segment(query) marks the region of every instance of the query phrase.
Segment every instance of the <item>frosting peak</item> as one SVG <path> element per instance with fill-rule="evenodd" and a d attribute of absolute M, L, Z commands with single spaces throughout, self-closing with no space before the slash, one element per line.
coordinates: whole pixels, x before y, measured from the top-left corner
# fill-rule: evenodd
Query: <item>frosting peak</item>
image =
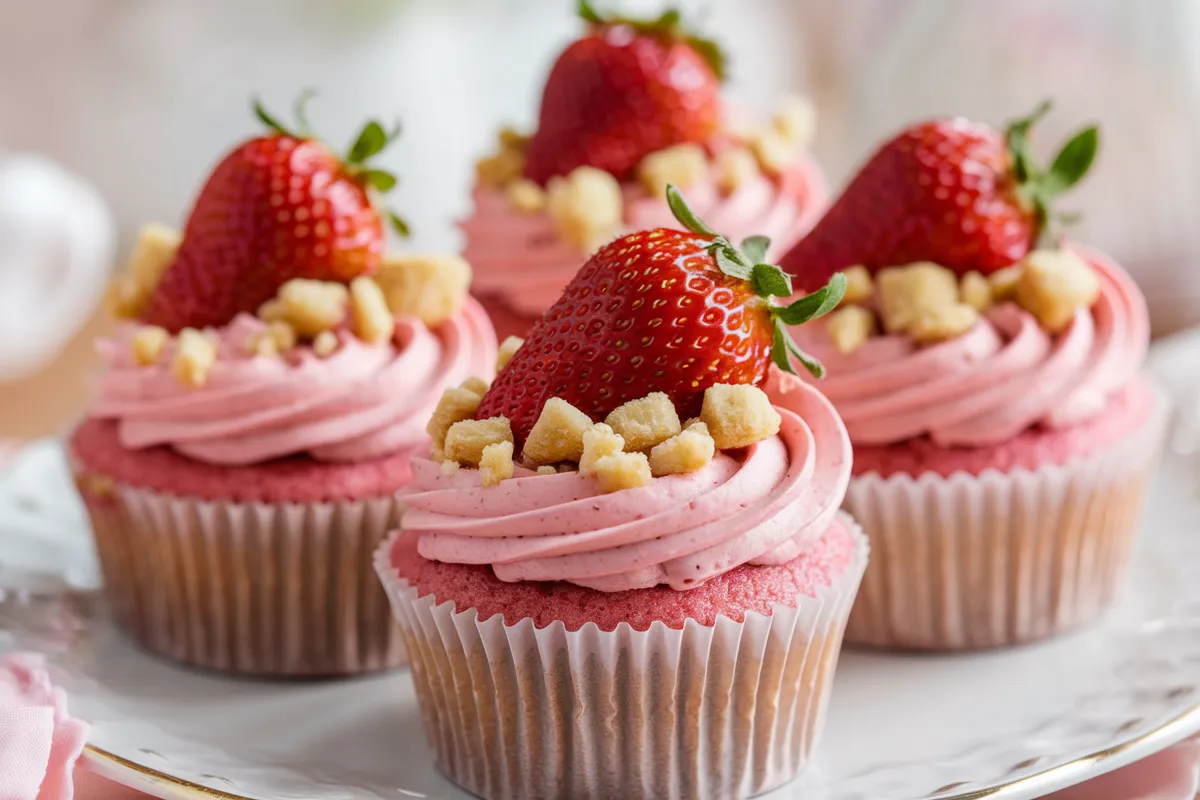
<path fill-rule="evenodd" d="M 405 492 L 404 530 L 417 534 L 420 554 L 434 561 L 490 565 L 501 580 L 565 581 L 601 591 L 619 591 L 665 584 L 682 591 L 744 564 L 777 564 L 792 559 L 825 530 L 838 510 L 849 480 L 851 458 L 849 442 L 839 417 L 821 394 L 792 376 L 773 371 L 766 388 L 782 417 L 780 434 L 745 450 L 718 454 L 708 466 L 695 472 L 658 478 L 648 486 L 603 494 L 596 483 L 574 471 L 542 476 L 524 470 L 495 487 L 482 487 L 477 471 L 461 471 L 449 477 L 430 459 L 413 458 L 413 482 Z"/>

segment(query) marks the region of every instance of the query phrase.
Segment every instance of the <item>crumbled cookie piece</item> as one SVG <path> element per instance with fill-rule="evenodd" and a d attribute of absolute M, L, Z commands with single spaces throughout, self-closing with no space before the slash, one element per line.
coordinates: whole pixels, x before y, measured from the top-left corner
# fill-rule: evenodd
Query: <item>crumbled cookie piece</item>
<path fill-rule="evenodd" d="M 815 138 L 817 122 L 817 111 L 813 102 L 805 96 L 795 95 L 785 98 L 772 118 L 772 126 L 793 149 L 808 149 Z"/>
<path fill-rule="evenodd" d="M 685 189 L 702 181 L 708 176 L 709 166 L 707 154 L 702 146 L 694 143 L 683 143 L 652 153 L 643 158 L 637 168 L 638 179 L 649 194 L 653 197 L 662 197 L 668 184 L 673 184 L 680 188 Z"/>
<path fill-rule="evenodd" d="M 1017 286 L 1020 281 L 1023 270 L 1022 265 L 1015 265 L 998 270 L 987 277 L 991 290 L 992 298 L 995 303 L 1000 303 L 1012 300 L 1016 297 Z"/>
<path fill-rule="evenodd" d="M 646 486 L 652 482 L 652 473 L 647 456 L 643 453 L 622 453 L 600 457 L 592 468 L 590 476 L 598 482 L 602 491 L 607 493 Z"/>
<path fill-rule="evenodd" d="M 206 383 L 211 369 L 216 361 L 217 349 L 212 339 L 194 328 L 184 328 L 178 336 L 176 349 L 171 364 L 171 376 L 184 388 L 195 389 L 203 387 Z"/>
<path fill-rule="evenodd" d="M 426 431 L 432 439 L 434 451 L 444 451 L 445 437 L 451 426 L 459 421 L 471 419 L 477 411 L 482 400 L 482 394 L 463 387 L 450 387 L 444 391 L 426 427 Z M 442 457 L 432 458 L 440 461 Z"/>
<path fill-rule="evenodd" d="M 698 470 L 710 463 L 715 453 L 715 443 L 704 423 L 696 423 L 652 448 L 649 455 L 649 463 L 653 477 L 658 477 L 671 474 L 680 474 Z"/>
<path fill-rule="evenodd" d="M 992 287 L 987 278 L 977 271 L 969 271 L 963 275 L 960 281 L 960 295 L 963 302 L 973 307 L 979 312 L 986 312 L 994 303 Z"/>
<path fill-rule="evenodd" d="M 562 461 L 580 462 L 584 451 L 584 434 L 593 427 L 593 422 L 586 414 L 560 398 L 551 398 L 545 404 L 524 445 L 523 454 L 525 462 L 536 465 L 552 464 Z"/>
<path fill-rule="evenodd" d="M 135 364 L 139 366 L 149 366 L 157 363 L 166 345 L 170 340 L 170 334 L 166 329 L 156 326 L 146 326 L 139 329 L 134 335 L 132 341 L 132 351 Z"/>
<path fill-rule="evenodd" d="M 289 350 L 296 345 L 298 337 L 294 329 L 287 322 L 279 321 L 269 322 L 266 329 L 250 338 L 246 345 L 252 354 L 267 357 L 274 357 Z"/>
<path fill-rule="evenodd" d="M 133 319 L 139 317 L 178 250 L 182 237 L 178 231 L 159 223 L 148 223 L 140 229 L 125 273 L 114 282 L 110 296 L 111 311 L 118 319 Z"/>
<path fill-rule="evenodd" d="M 615 235 L 622 226 L 624 209 L 620 184 L 612 175 L 602 170 L 584 166 L 574 170 L 567 177 L 557 176 L 549 180 L 547 209 L 556 230 L 563 239 L 587 254 Z"/>
<path fill-rule="evenodd" d="M 750 143 L 752 151 L 762 171 L 769 175 L 778 175 L 794 164 L 798 157 L 798 153 L 794 145 L 787 141 L 782 134 L 773 128 L 764 128 L 757 133 Z"/>
<path fill-rule="evenodd" d="M 352 280 L 349 286 L 352 327 L 354 334 L 360 339 L 369 343 L 381 343 L 391 339 L 395 330 L 395 320 L 381 288 L 373 279 L 367 276 L 359 276 Z"/>
<path fill-rule="evenodd" d="M 452 477 L 460 471 L 461 466 L 458 462 L 451 460 L 442 460 L 440 466 L 442 474 L 448 477 Z"/>
<path fill-rule="evenodd" d="M 625 440 L 625 449 L 631 452 L 647 450 L 679 433 L 682 429 L 674 404 L 664 392 L 654 392 L 645 397 L 627 402 L 612 411 L 604 422 Z"/>
<path fill-rule="evenodd" d="M 470 376 L 459 385 L 463 388 L 467 389 L 480 395 L 481 397 L 486 394 L 490 387 L 487 381 L 477 376 Z"/>
<path fill-rule="evenodd" d="M 1016 289 L 1016 302 L 1036 317 L 1043 328 L 1052 333 L 1060 333 L 1070 326 L 1078 310 L 1091 308 L 1100 294 L 1100 280 L 1093 267 L 1074 251 L 1059 248 L 1058 250 L 1036 250 L 1028 254 L 1023 261 L 1023 272 Z"/>
<path fill-rule="evenodd" d="M 508 336 L 500 345 L 498 350 L 496 372 L 501 372 L 525 341 L 521 338 L 516 336 Z"/>
<path fill-rule="evenodd" d="M 949 306 L 926 310 L 908 329 L 909 337 L 920 343 L 932 343 L 955 338 L 970 331 L 979 320 L 979 313 L 973 306 L 963 303 L 956 303 Z"/>
<path fill-rule="evenodd" d="M 826 329 L 834 348 L 843 355 L 851 354 L 864 344 L 876 330 L 876 316 L 871 310 L 862 306 L 850 305 L 838 309 L 829 316 Z"/>
<path fill-rule="evenodd" d="M 552 465 L 543 465 L 537 467 L 535 474 L 545 476 L 558 474 L 558 471 L 556 467 Z"/>
<path fill-rule="evenodd" d="M 842 271 L 847 281 L 845 293 L 841 302 L 842 305 L 856 305 L 866 303 L 873 295 L 875 290 L 873 277 L 864 265 L 854 265 Z"/>
<path fill-rule="evenodd" d="M 624 449 L 624 441 L 622 437 L 614 432 L 607 424 L 597 423 L 589 428 L 583 435 L 582 440 L 583 445 L 582 454 L 579 460 L 579 472 L 586 477 L 590 477 L 596 464 L 600 458 L 622 453 Z"/>
<path fill-rule="evenodd" d="M 514 473 L 513 451 L 514 447 L 512 441 L 506 441 L 487 445 L 483 449 L 480 461 L 480 466 L 483 486 L 495 486 L 505 480 L 512 478 Z"/>
<path fill-rule="evenodd" d="M 340 345 L 340 340 L 337 334 L 332 331 L 325 331 L 317 335 L 313 341 L 312 348 L 315 355 L 319 358 L 327 358 L 334 354 L 338 349 Z"/>
<path fill-rule="evenodd" d="M 338 327 L 346 318 L 349 293 L 345 285 L 333 282 L 304 279 L 292 279 L 282 285 L 275 298 L 262 305 L 257 315 L 268 322 L 281 321 L 289 323 L 299 336 L 310 340 L 321 332 Z"/>
<path fill-rule="evenodd" d="M 744 384 L 715 384 L 705 391 L 700 418 L 706 426 L 718 449 L 723 450 L 747 447 L 777 434 L 781 424 L 781 418 L 764 391 L 755 386 Z"/>
<path fill-rule="evenodd" d="M 959 302 L 957 275 L 950 270 L 930 262 L 920 262 L 901 267 L 890 267 L 877 272 L 875 286 L 882 322 L 888 333 L 907 333 L 911 326 L 929 311 L 951 306 Z"/>
<path fill-rule="evenodd" d="M 497 153 L 481 159 L 476 162 L 476 173 L 479 183 L 494 188 L 503 188 L 508 184 L 522 176 L 525 166 L 525 154 L 520 150 L 513 147 L 502 147 Z"/>
<path fill-rule="evenodd" d="M 539 213 L 545 209 L 547 204 L 547 196 L 545 190 L 535 182 L 524 178 L 520 178 L 508 184 L 505 190 L 505 197 L 510 207 L 520 213 L 530 215 Z"/>
<path fill-rule="evenodd" d="M 742 186 L 760 175 L 758 160 L 750 150 L 741 146 L 734 146 L 721 151 L 714 159 L 713 168 L 718 188 L 725 194 L 731 194 Z"/>
<path fill-rule="evenodd" d="M 384 257 L 375 279 L 386 298 L 387 306 L 393 313 L 415 316 L 431 327 L 438 325 L 458 312 L 465 302 L 472 275 L 471 266 L 461 257 L 449 255 L 391 254 Z"/>
<path fill-rule="evenodd" d="M 481 420 L 467 419 L 456 422 L 450 426 L 445 436 L 444 445 L 445 457 L 465 465 L 475 467 L 480 465 L 484 449 L 489 445 L 504 442 L 513 443 L 513 437 L 509 420 L 502 416 Z"/>

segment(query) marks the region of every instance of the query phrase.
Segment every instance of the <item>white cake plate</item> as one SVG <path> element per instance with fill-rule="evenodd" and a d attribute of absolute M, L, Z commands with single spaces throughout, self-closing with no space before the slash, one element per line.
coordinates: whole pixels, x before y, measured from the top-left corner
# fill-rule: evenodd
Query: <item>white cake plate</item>
<path fill-rule="evenodd" d="M 850 651 L 843 655 L 824 739 L 815 763 L 797 783 L 769 795 L 772 800 L 914 800 L 918 798 L 1034 798 L 1143 758 L 1200 730 L 1200 482 L 1190 456 L 1169 454 L 1151 497 L 1129 587 L 1117 606 L 1094 628 L 1046 643 L 1002 652 L 953 656 L 909 656 Z M 166 800 L 205 798 L 351 800 L 416 797 L 456 800 L 469 797 L 438 775 L 430 760 L 411 683 L 406 673 L 333 683 L 272 683 L 230 680 L 175 667 L 140 652 L 113 629 L 96 592 L 93 558 L 59 445 L 49 442 L 31 446 L 0 482 L 0 646 L 45 651 L 70 698 L 71 711 L 94 725 L 86 760 L 91 768 L 114 780 Z M 1159 371 L 1178 377 L 1174 364 L 1200 363 L 1199 346 L 1160 349 Z"/>

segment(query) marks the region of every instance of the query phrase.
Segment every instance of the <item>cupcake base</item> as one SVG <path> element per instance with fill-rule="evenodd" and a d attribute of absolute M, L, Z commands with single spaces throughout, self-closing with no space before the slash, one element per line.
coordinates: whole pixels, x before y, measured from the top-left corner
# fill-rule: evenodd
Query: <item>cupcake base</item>
<path fill-rule="evenodd" d="M 498 603 L 483 611 L 451 597 L 456 588 L 464 598 L 483 597 L 490 569 L 424 562 L 407 536 L 381 548 L 375 562 L 404 632 L 426 731 L 439 769 L 460 786 L 484 798 L 751 797 L 792 780 L 806 764 L 820 736 L 846 621 L 867 557 L 865 536 L 843 517 L 827 531 L 811 558 L 825 563 L 811 570 L 807 555 L 779 567 L 742 567 L 686 593 L 685 606 L 709 621 L 677 617 L 682 605 L 661 605 L 656 589 L 606 594 L 559 584 L 514 584 L 499 603 L 541 609 L 532 616 L 504 612 Z M 740 587 L 788 584 L 794 585 L 790 604 L 769 601 L 766 613 L 751 608 L 760 601 L 757 591 L 739 592 Z M 807 594 L 795 588 L 819 573 L 829 578 Z M 641 609 L 636 620 L 616 622 L 612 609 Z M 589 613 L 604 620 L 607 630 L 583 617 Z"/>
<path fill-rule="evenodd" d="M 115 425 L 89 420 L 72 437 L 71 458 L 77 484 L 90 517 L 108 599 L 119 627 L 140 645 L 160 656 L 196 667 L 260 677 L 320 678 L 363 673 L 399 666 L 405 661 L 402 639 L 372 570 L 372 554 L 399 518 L 399 505 L 389 490 L 377 497 L 336 496 L 408 473 L 402 464 L 351 465 L 289 464 L 273 476 L 267 467 L 248 468 L 260 473 L 256 484 L 240 467 L 225 471 L 229 497 L 260 489 L 264 499 L 239 501 L 176 495 L 163 489 L 190 485 L 210 495 L 222 492 L 221 477 L 208 465 L 196 464 L 189 482 L 193 462 L 162 449 L 140 453 L 116 450 Z M 298 501 L 280 499 L 288 485 L 295 491 Z M 148 470 L 143 481 L 131 482 L 140 467 Z M 321 473 L 326 473 L 325 489 L 319 489 Z"/>
<path fill-rule="evenodd" d="M 979 649 L 1019 644 L 1058 634 L 1092 621 L 1111 603 L 1124 581 L 1143 500 L 1157 462 L 1167 415 L 1166 399 L 1149 386 L 1139 385 L 1101 420 L 1105 437 L 1100 446 L 1082 455 L 1073 455 L 1084 443 L 1073 433 L 1048 433 L 1041 442 L 1033 434 L 1019 451 L 1010 445 L 997 451 L 1006 459 L 1019 461 L 1028 452 L 1070 452 L 1065 463 L 983 469 L 976 474 L 958 469 L 945 475 L 933 467 L 919 475 L 866 473 L 853 478 L 844 505 L 869 535 L 873 552 L 845 637 L 848 643 L 890 648 L 929 650 Z M 952 463 L 983 463 L 983 453 L 957 450 L 947 457 Z M 898 454 L 888 458 L 892 465 L 912 455 Z"/>

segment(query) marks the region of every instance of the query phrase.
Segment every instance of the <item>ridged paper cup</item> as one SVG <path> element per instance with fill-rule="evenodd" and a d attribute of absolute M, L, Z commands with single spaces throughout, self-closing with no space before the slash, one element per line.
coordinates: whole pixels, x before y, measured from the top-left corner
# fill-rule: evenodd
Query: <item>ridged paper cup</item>
<path fill-rule="evenodd" d="M 979 475 L 926 473 L 918 476 L 865 474 L 852 479 L 844 504 L 871 538 L 872 556 L 845 636 L 848 643 L 894 648 L 944 650 L 999 647 L 1032 641 L 1072 629 L 1096 618 L 1112 601 L 1124 582 L 1145 493 L 1158 461 L 1168 405 L 1160 395 L 1148 420 L 1124 440 L 1065 464 L 1002 472 L 990 469 Z"/>
<path fill-rule="evenodd" d="M 538 630 L 529 617 L 508 625 L 500 614 L 481 622 L 475 609 L 455 611 L 455 602 L 422 595 L 390 565 L 391 542 L 379 549 L 375 563 L 403 630 L 426 732 L 438 768 L 455 783 L 487 800 L 585 800 L 589 798 L 740 798 L 754 796 L 792 780 L 808 762 L 821 733 L 846 622 L 867 560 L 868 544 L 858 527 L 845 520 L 858 541 L 851 564 L 815 597 L 799 596 L 796 608 L 776 604 L 770 616 L 748 611 L 742 623 L 722 616 L 710 627 L 689 619 L 681 630 L 656 622 L 641 632 L 624 623 L 607 633 L 591 622 L 574 632 L 558 621 Z"/>
<path fill-rule="evenodd" d="M 399 520 L 399 503 L 390 497 L 323 503 L 234 503 L 173 496 L 117 482 L 76 465 L 76 480 L 89 512 L 108 599 L 118 625 L 139 644 L 161 656 L 197 667 L 263 677 L 328 677 L 377 671 L 405 663 L 402 638 L 372 569 L 372 554 Z"/>

